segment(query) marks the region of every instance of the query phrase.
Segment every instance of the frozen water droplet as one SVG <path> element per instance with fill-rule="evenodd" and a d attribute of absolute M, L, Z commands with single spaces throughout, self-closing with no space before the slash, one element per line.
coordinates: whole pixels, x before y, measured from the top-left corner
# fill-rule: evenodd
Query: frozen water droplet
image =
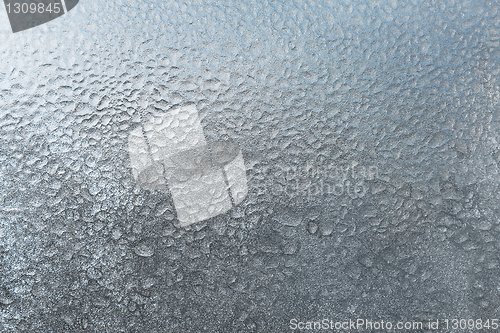
<path fill-rule="evenodd" d="M 333 230 L 333 223 L 330 221 L 323 221 L 320 225 L 320 231 L 322 235 L 327 236 L 332 234 Z"/>
<path fill-rule="evenodd" d="M 318 225 L 316 223 L 312 222 L 310 222 L 308 226 L 308 230 L 311 234 L 315 234 L 318 229 Z"/>
<path fill-rule="evenodd" d="M 97 280 L 97 279 L 101 278 L 102 274 L 99 270 L 93 267 L 91 267 L 87 270 L 87 274 L 89 278 Z"/>
<path fill-rule="evenodd" d="M 146 257 L 149 257 L 153 255 L 154 251 L 153 251 L 152 247 L 144 243 L 139 245 L 134 249 L 134 251 L 138 256 Z"/>
<path fill-rule="evenodd" d="M 119 229 L 115 229 L 112 234 L 112 238 L 115 240 L 117 240 L 121 237 L 122 233 Z"/>
<path fill-rule="evenodd" d="M 152 278 L 147 278 L 144 282 L 143 287 L 144 289 L 148 289 L 156 284 L 156 280 Z"/>
<path fill-rule="evenodd" d="M 289 208 L 287 209 L 285 208 L 284 210 L 279 212 L 279 215 L 275 216 L 274 219 L 278 222 L 283 225 L 290 226 L 298 226 L 302 222 L 302 218 L 300 214 L 293 211 Z"/>
<path fill-rule="evenodd" d="M 67 316 L 62 316 L 61 319 L 63 319 L 67 324 L 71 326 L 72 324 L 73 326 L 73 319 L 71 317 Z"/>
<path fill-rule="evenodd" d="M 478 226 L 478 227 L 481 231 L 482 230 L 486 231 L 491 229 L 492 225 L 491 223 L 487 221 L 485 221 L 481 222 Z"/>
<path fill-rule="evenodd" d="M 8 305 L 14 302 L 13 301 L 13 300 L 9 298 L 5 297 L 0 297 L 0 303 L 4 305 Z"/>

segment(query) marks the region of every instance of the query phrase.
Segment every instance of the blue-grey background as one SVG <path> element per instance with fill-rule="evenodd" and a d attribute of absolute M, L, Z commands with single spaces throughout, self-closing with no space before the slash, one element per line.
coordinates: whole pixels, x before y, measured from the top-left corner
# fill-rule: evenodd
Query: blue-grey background
<path fill-rule="evenodd" d="M 496 1 L 372 1 L 108 1 L 82 0 L 71 12 L 45 25 L 15 34 L 2 29 L 0 55 L 0 332 L 286 332 L 291 319 L 307 320 L 363 318 L 387 321 L 468 318 L 487 320 L 500 316 L 499 240 L 500 224 L 500 131 L 500 4 Z M 140 190 L 134 183 L 127 150 L 127 136 L 148 114 L 167 112 L 172 106 L 196 103 L 208 141 L 232 139 L 241 147 L 248 170 L 249 196 L 236 210 L 187 228 L 178 228 L 170 194 Z M 335 167 L 345 169 L 354 164 L 378 169 L 376 178 L 363 180 L 364 195 L 332 194 L 317 190 Z M 346 180 L 358 181 L 351 173 Z"/>

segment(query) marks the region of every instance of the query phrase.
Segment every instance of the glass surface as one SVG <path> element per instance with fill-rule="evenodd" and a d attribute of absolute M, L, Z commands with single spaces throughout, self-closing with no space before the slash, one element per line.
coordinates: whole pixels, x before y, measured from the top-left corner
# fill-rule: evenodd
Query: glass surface
<path fill-rule="evenodd" d="M 64 15 L 14 34 L 4 5 L 0 7 L 0 332 L 288 332 L 314 326 L 314 322 L 341 327 L 350 321 L 369 331 L 388 332 L 387 322 L 413 326 L 405 331 L 419 332 L 439 325 L 437 331 L 493 331 L 500 320 L 500 125 L 500 2 L 483 0 L 401 1 L 246 1 L 127 1 L 65 0 Z"/>

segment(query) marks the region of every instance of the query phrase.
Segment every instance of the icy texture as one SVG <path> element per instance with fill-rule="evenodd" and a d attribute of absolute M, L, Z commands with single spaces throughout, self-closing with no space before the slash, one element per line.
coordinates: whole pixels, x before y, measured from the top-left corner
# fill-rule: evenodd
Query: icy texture
<path fill-rule="evenodd" d="M 500 4 L 496 1 L 224 1 L 81 1 L 70 13 L 41 26 L 14 35 L 5 28 L 6 16 L 1 10 L 0 80 L 0 332 L 285 332 L 292 317 L 304 320 L 358 318 L 393 320 L 422 320 L 444 318 L 498 318 L 500 314 L 500 177 L 499 173 L 500 153 Z M 248 195 L 234 210 L 188 228 L 179 227 L 170 193 L 138 188 L 128 154 L 128 135 L 147 117 L 158 117 L 189 103 L 197 106 L 207 142 L 232 140 L 240 146 L 247 169 Z"/>

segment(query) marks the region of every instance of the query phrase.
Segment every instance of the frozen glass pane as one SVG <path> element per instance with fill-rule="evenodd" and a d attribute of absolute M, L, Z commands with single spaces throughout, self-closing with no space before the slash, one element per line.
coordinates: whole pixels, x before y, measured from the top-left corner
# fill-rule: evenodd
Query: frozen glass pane
<path fill-rule="evenodd" d="M 438 320 L 440 332 L 455 319 L 474 320 L 474 330 L 491 330 L 500 310 L 499 250 L 500 164 L 500 3 L 486 0 L 274 1 L 63 1 L 67 14 L 13 25 L 6 6 L 17 2 L 5 0 L 0 10 L 0 286 L 0 332 L 286 332 L 325 319 L 320 325 L 361 319 L 366 332 L 378 330 L 367 323 L 411 323 L 411 331 L 423 331 Z"/>

